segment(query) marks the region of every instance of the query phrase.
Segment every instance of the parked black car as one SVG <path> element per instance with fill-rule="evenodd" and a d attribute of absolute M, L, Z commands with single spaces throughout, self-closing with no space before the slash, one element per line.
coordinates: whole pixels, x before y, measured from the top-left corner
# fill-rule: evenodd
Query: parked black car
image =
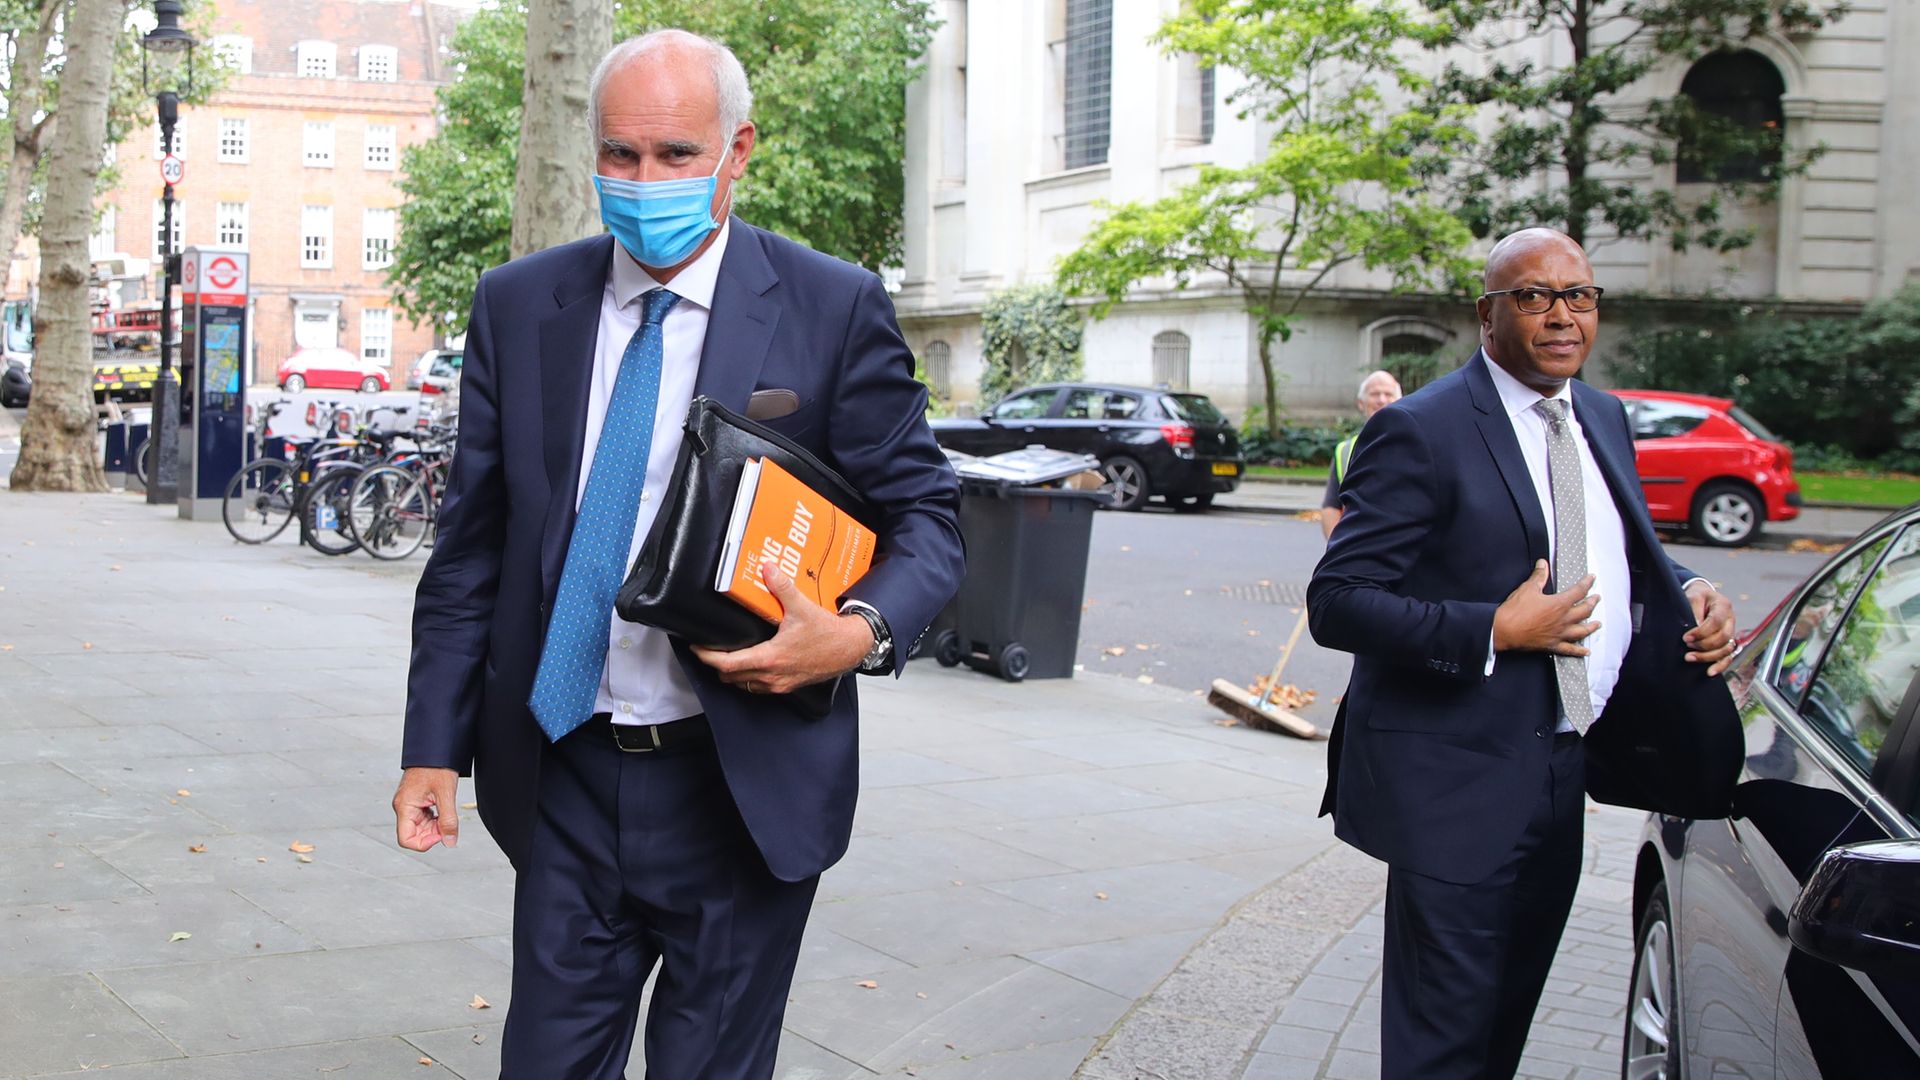
<path fill-rule="evenodd" d="M 981 456 L 1037 445 L 1099 457 L 1114 509 L 1138 510 L 1152 497 L 1162 497 L 1177 510 L 1204 510 L 1218 493 L 1235 491 L 1246 468 L 1236 432 L 1223 414 L 1202 394 L 1105 384 L 1048 384 L 1016 391 L 977 418 L 936 419 L 930 423 L 941 446 Z"/>
<path fill-rule="evenodd" d="M 26 360 L 9 356 L 0 365 L 0 406 L 15 407 L 27 405 L 30 399 L 32 382 L 30 368 Z"/>
<path fill-rule="evenodd" d="M 1728 676 L 1742 714 L 1747 754 L 1731 820 L 1695 821 L 1653 816 L 1644 831 L 1636 871 L 1633 910 L 1638 931 L 1622 1070 L 1630 1078 L 1779 1077 L 1880 1078 L 1920 1076 L 1914 1033 L 1920 1033 L 1920 721 L 1920 503 L 1872 527 L 1794 592 L 1743 645 Z"/>

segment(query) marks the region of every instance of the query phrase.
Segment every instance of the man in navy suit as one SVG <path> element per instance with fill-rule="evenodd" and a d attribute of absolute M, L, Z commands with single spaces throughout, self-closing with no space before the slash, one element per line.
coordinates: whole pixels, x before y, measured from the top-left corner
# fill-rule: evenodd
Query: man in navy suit
<path fill-rule="evenodd" d="M 400 844 L 415 851 L 458 842 L 457 777 L 472 770 L 482 819 L 517 869 L 512 998 L 501 1049 L 506 1080 L 606 1080 L 623 1076 L 648 974 L 660 967 L 644 1036 L 649 1073 L 674 1079 L 769 1077 L 799 944 L 819 874 L 847 850 L 857 787 L 857 702 L 850 672 L 889 673 L 957 588 L 962 569 L 957 482 L 923 420 L 926 401 L 881 282 L 872 274 L 731 218 L 731 196 L 755 146 L 747 79 L 730 50 L 697 35 L 665 30 L 617 45 L 594 74 L 590 95 L 602 216 L 614 234 L 563 245 L 489 271 L 478 284 L 468 327 L 459 447 L 433 553 L 417 591 L 401 782 L 394 800 Z M 612 599 L 666 497 L 690 400 L 699 394 L 757 418 L 835 466 L 877 509 L 874 566 L 831 611 L 812 603 L 776 572 L 766 576 L 785 613 L 771 641 L 727 654 L 618 619 Z M 782 695 L 825 680 L 842 680 L 824 719 L 802 715 Z"/>
<path fill-rule="evenodd" d="M 1584 797 L 1698 817 L 1726 816 L 1742 755 L 1740 729 L 1721 674 L 1734 648 L 1731 602 L 1664 554 L 1643 504 L 1625 412 L 1619 400 L 1575 380 L 1594 342 L 1601 293 L 1581 246 L 1557 231 L 1533 228 L 1507 237 L 1490 252 L 1479 309 L 1482 348 L 1464 367 L 1373 416 L 1361 434 L 1343 490 L 1344 513 L 1308 590 L 1311 628 L 1321 644 L 1355 654 L 1353 674 L 1331 733 L 1326 800 L 1339 837 L 1389 864 L 1382 1014 L 1382 1073 L 1387 1078 L 1512 1077 L 1570 907 L 1582 864 Z"/>

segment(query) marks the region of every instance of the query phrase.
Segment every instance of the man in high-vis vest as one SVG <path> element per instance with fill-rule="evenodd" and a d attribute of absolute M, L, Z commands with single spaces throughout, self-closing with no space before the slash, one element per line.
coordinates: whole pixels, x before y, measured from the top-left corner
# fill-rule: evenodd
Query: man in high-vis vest
<path fill-rule="evenodd" d="M 1343 514 L 1340 491 L 1358 437 L 1357 433 L 1344 439 L 1336 446 L 1320 515 L 1323 537 L 1329 537 Z M 1376 370 L 1365 377 L 1359 387 L 1357 403 L 1365 418 L 1371 418 L 1377 411 L 1402 398 L 1402 389 L 1395 376 L 1384 370 Z"/>

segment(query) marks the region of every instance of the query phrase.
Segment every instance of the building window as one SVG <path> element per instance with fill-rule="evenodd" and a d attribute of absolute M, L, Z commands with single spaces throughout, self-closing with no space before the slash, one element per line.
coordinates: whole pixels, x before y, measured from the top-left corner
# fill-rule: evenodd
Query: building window
<path fill-rule="evenodd" d="M 164 227 L 165 212 L 163 199 L 154 199 L 153 204 L 153 231 L 154 257 L 159 258 L 170 252 L 178 252 L 182 250 L 182 238 L 184 231 L 184 201 L 177 199 L 173 202 L 171 222 L 171 247 L 166 246 L 166 231 Z"/>
<path fill-rule="evenodd" d="M 229 163 L 247 163 L 249 159 L 249 120 L 245 118 L 222 117 L 219 122 L 218 161 Z"/>
<path fill-rule="evenodd" d="M 390 208 L 366 208 L 363 213 L 363 270 L 384 269 L 392 264 L 396 211 Z"/>
<path fill-rule="evenodd" d="M 1064 166 L 1071 169 L 1106 163 L 1110 141 L 1110 101 L 1112 70 L 1112 0 L 1065 0 Z"/>
<path fill-rule="evenodd" d="M 378 171 L 389 171 L 394 168 L 396 157 L 397 130 L 395 125 L 374 124 L 366 127 L 365 136 L 364 169 Z"/>
<path fill-rule="evenodd" d="M 397 77 L 397 47 L 385 45 L 364 45 L 359 48 L 359 78 L 364 81 L 393 82 Z"/>
<path fill-rule="evenodd" d="M 303 268 L 329 269 L 332 265 L 333 219 L 333 207 L 308 205 L 303 207 L 301 216 L 302 232 L 301 264 Z"/>
<path fill-rule="evenodd" d="M 184 158 L 184 124 L 176 124 L 173 130 L 172 145 L 171 149 L 174 156 Z M 154 129 L 154 149 L 153 156 L 155 160 L 165 158 L 169 148 L 164 143 L 161 129 L 157 125 Z"/>
<path fill-rule="evenodd" d="M 928 343 L 924 353 L 922 378 L 936 397 L 945 398 L 951 395 L 951 350 L 948 342 L 938 340 Z"/>
<path fill-rule="evenodd" d="M 250 74 L 252 70 L 252 40 L 244 35 L 222 34 L 214 36 L 212 43 L 216 54 L 229 69 L 238 74 Z"/>
<path fill-rule="evenodd" d="M 361 351 L 363 359 L 369 362 L 385 364 L 391 360 L 392 330 L 392 313 L 390 309 L 363 309 L 361 313 Z"/>
<path fill-rule="evenodd" d="M 1212 143 L 1215 132 L 1215 121 L 1216 69 L 1211 65 L 1201 66 L 1199 74 L 1200 142 Z"/>
<path fill-rule="evenodd" d="M 297 71 L 300 77 L 328 79 L 334 78 L 337 47 L 333 42 L 309 40 L 300 42 L 295 46 Z"/>
<path fill-rule="evenodd" d="M 245 247 L 247 243 L 248 223 L 248 204 L 244 202 L 219 202 L 217 207 L 216 242 L 221 246 Z"/>
<path fill-rule="evenodd" d="M 1186 390 L 1190 385 L 1190 339 L 1183 331 L 1171 330 L 1156 334 L 1152 343 L 1152 385 L 1175 390 Z"/>
<path fill-rule="evenodd" d="M 1681 183 L 1753 182 L 1771 180 L 1782 158 L 1784 116 L 1781 99 L 1786 87 L 1778 69 L 1766 58 L 1752 50 L 1712 53 L 1694 64 L 1682 82 L 1681 95 L 1689 99 L 1699 117 L 1695 128 L 1680 139 L 1676 159 L 1676 180 Z"/>
<path fill-rule="evenodd" d="M 307 121 L 304 126 L 303 161 L 306 166 L 332 168 L 334 161 L 334 124 L 330 121 Z"/>
<path fill-rule="evenodd" d="M 116 208 L 110 204 L 100 209 L 95 232 L 90 238 L 89 247 L 89 258 L 95 260 L 106 258 L 116 250 Z"/>

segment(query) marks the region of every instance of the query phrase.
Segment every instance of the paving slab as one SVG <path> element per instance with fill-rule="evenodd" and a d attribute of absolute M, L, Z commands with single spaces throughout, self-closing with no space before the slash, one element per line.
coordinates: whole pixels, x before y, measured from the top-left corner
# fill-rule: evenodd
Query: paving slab
<path fill-rule="evenodd" d="M 21 1077 L 182 1056 L 179 1050 L 90 974 L 55 977 L 11 977 L 0 979 L 0 1077 Z"/>

